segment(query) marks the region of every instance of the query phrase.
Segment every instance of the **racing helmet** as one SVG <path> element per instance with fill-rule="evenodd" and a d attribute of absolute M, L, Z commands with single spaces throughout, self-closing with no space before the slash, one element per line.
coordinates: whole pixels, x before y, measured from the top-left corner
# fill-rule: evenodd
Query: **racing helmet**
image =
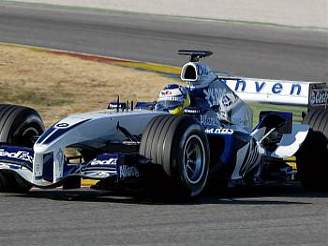
<path fill-rule="evenodd" d="M 156 105 L 155 106 L 155 110 L 162 111 L 166 111 L 173 115 L 179 115 L 183 113 L 185 108 L 189 106 L 190 104 L 190 97 L 187 89 L 184 87 L 177 84 L 167 84 L 160 92 L 159 97 Z"/>

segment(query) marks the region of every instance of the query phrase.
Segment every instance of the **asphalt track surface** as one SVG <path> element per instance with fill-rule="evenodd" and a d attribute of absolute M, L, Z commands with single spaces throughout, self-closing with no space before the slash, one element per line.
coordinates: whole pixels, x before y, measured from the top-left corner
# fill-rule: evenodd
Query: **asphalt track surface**
<path fill-rule="evenodd" d="M 27 195 L 0 194 L 0 239 L 1 245 L 250 245 L 254 246 L 273 245 L 327 245 L 328 235 L 328 194 L 320 193 L 306 193 L 296 185 L 271 188 L 239 190 L 230 190 L 227 194 L 204 196 L 193 202 L 186 203 L 161 201 L 145 197 L 139 200 L 127 197 L 120 197 L 88 191 L 71 192 L 55 191 L 33 191 Z"/>
<path fill-rule="evenodd" d="M 146 196 L 138 199 L 85 190 L 77 191 L 46 191 L 34 190 L 26 195 L 4 193 L 0 195 L 0 245 L 206 245 L 328 245 L 328 193 L 306 193 L 297 185 L 287 186 L 230 190 L 223 194 L 206 195 L 193 202 L 186 203 L 157 200 Z M 208 60 L 219 70 L 256 77 L 263 77 L 310 80 L 323 80 L 327 78 L 327 34 L 324 32 L 262 26 L 255 26 L 150 16 L 135 15 L 120 13 L 50 8 L 46 7 L 30 7 L 0 3 L 0 41 L 11 42 L 78 51 L 178 65 L 184 60 L 173 53 L 179 48 L 205 48 L 213 50 L 217 55 Z"/>
<path fill-rule="evenodd" d="M 315 81 L 322 81 L 328 78 L 328 31 L 298 29 L 264 25 L 252 25 L 239 23 L 219 22 L 211 20 L 201 20 L 161 16 L 144 15 L 118 12 L 49 7 L 40 5 L 16 4 L 0 2 L 0 41 L 18 43 L 105 55 L 175 65 L 180 65 L 186 60 L 176 55 L 177 49 L 188 48 L 210 49 L 216 54 L 206 61 L 208 61 L 216 70 L 244 76 L 264 78 Z"/>

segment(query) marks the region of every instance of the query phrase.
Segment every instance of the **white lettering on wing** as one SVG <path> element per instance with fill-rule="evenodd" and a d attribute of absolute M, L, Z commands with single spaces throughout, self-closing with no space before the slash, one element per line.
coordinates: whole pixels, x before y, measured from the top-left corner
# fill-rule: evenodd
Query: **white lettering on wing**
<path fill-rule="evenodd" d="M 271 94 L 284 95 L 297 96 L 301 96 L 303 91 L 306 91 L 305 85 L 304 85 L 299 82 L 285 81 L 263 81 L 244 79 L 229 79 L 223 81 L 233 90 L 237 93 L 241 93 L 243 92 L 247 93 L 264 94 L 262 93 Z"/>

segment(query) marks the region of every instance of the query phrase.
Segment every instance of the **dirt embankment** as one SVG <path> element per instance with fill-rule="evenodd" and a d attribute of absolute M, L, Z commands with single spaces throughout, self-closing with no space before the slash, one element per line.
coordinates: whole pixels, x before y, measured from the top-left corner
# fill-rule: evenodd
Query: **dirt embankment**
<path fill-rule="evenodd" d="M 28 48 L 0 44 L 0 103 L 8 103 L 21 104 L 33 107 L 39 111 L 44 119 L 47 126 L 70 113 L 83 112 L 103 109 L 107 107 L 108 102 L 114 100 L 119 94 L 122 100 L 154 100 L 157 96 L 160 89 L 171 79 L 158 73 L 142 71 L 131 68 L 127 68 L 98 61 L 92 61 L 74 57 Z"/>

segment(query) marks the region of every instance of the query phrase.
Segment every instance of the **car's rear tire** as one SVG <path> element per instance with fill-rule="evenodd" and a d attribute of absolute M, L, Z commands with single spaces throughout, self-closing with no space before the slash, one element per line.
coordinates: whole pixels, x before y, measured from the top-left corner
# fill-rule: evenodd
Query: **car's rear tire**
<path fill-rule="evenodd" d="M 303 123 L 309 125 L 310 129 L 307 137 L 300 148 L 297 154 L 297 165 L 298 175 L 304 187 L 308 190 L 328 190 L 328 111 L 320 111 L 310 110 L 303 120 Z"/>
<path fill-rule="evenodd" d="M 26 147 L 32 147 L 37 136 L 41 135 L 44 130 L 44 125 L 40 116 L 35 110 L 30 108 L 21 106 L 14 105 L 0 104 L 0 142 L 4 144 Z M 17 175 L 12 173 L 2 172 L 0 174 L 0 192 L 27 192 L 32 186 Z"/>
<path fill-rule="evenodd" d="M 152 163 L 161 165 L 178 193 L 185 195 L 188 197 L 194 197 L 200 194 L 204 189 L 207 182 L 210 158 L 210 149 L 206 135 L 200 124 L 193 118 L 189 116 L 182 116 L 160 115 L 151 120 L 146 128 L 142 137 L 139 152 L 142 156 L 150 160 Z"/>

